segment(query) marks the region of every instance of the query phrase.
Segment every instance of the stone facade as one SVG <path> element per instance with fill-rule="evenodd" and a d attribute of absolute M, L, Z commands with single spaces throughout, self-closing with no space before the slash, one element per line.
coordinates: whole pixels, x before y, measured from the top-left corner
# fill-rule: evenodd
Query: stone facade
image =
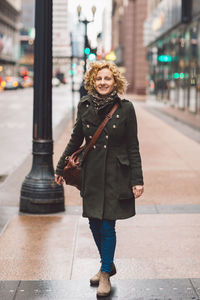
<path fill-rule="evenodd" d="M 16 75 L 18 67 L 17 63 L 19 58 L 19 37 L 21 10 L 21 1 L 16 1 L 15 3 L 12 1 L 8 1 L 2 0 L 0 3 L 0 78 L 10 75 Z"/>
<path fill-rule="evenodd" d="M 121 55 L 120 60 L 115 62 L 124 67 L 125 75 L 128 81 L 129 85 L 127 91 L 128 93 L 141 94 L 146 94 L 146 84 L 147 70 L 146 53 L 146 49 L 143 45 L 143 23 L 147 16 L 147 0 L 134 0 L 124 1 L 121 0 L 117 1 L 113 1 L 113 24 L 112 37 L 113 47 L 118 55 L 119 50 L 121 51 Z"/>

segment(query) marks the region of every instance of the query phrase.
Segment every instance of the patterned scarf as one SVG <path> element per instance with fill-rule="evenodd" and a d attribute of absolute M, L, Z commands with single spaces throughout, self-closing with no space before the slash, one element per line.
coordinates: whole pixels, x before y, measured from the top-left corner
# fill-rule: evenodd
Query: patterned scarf
<path fill-rule="evenodd" d="M 110 94 L 105 96 L 101 96 L 97 91 L 95 91 L 91 94 L 92 96 L 92 100 L 95 110 L 98 112 L 104 108 L 109 104 L 110 104 L 114 102 L 114 98 L 115 98 L 117 94 L 116 90 L 113 90 Z"/>

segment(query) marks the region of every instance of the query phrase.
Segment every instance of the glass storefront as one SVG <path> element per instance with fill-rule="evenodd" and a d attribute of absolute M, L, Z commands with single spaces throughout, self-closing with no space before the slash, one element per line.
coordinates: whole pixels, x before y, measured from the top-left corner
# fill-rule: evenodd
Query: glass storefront
<path fill-rule="evenodd" d="M 155 95 L 158 101 L 163 101 L 174 107 L 184 110 L 187 110 L 193 113 L 200 113 L 200 19 L 188 24 L 182 24 L 177 27 L 149 46 L 148 49 L 147 59 L 149 63 L 149 79 L 148 77 L 149 84 L 148 93 Z"/>

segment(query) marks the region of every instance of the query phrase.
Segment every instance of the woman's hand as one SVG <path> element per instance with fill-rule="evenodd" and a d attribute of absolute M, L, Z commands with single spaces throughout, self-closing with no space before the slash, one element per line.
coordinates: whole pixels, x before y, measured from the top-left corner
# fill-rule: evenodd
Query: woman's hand
<path fill-rule="evenodd" d="M 58 185 L 62 185 L 64 182 L 64 180 L 62 176 L 55 174 L 54 177 L 55 177 L 55 181 Z"/>
<path fill-rule="evenodd" d="M 133 186 L 132 189 L 133 193 L 136 199 L 137 198 L 139 197 L 143 194 L 144 190 L 144 186 L 140 185 L 135 185 L 137 186 Z"/>

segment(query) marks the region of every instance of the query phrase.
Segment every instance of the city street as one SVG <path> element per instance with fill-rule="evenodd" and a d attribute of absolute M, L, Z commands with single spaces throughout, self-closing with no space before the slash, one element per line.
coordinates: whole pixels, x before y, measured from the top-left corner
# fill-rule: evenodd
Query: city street
<path fill-rule="evenodd" d="M 1 142 L 0 153 L 1 160 L 0 173 L 0 178 L 8 176 L 25 159 L 32 149 L 32 132 L 33 124 L 32 120 L 33 116 L 33 91 L 32 87 L 27 89 L 20 89 L 12 91 L 5 91 L 0 94 L 0 138 Z M 72 100 L 71 85 L 70 83 L 68 84 L 53 88 L 53 93 L 52 97 L 53 105 L 53 136 L 56 137 L 56 130 L 59 130 L 59 126 L 60 122 L 71 117 Z M 79 99 L 79 94 L 75 92 L 75 105 Z"/>
<path fill-rule="evenodd" d="M 106 300 L 200 300 L 200 0 L 169 1 L 165 0 L 34 0 L 0 0 L 0 221 L 0 300 L 93 300 L 102 297 Z M 73 156 L 76 166 L 81 170 L 80 191 L 64 182 L 70 183 L 63 169 L 65 160 L 71 162 L 69 155 L 75 151 L 83 136 L 88 148 L 80 154 L 80 162 Z M 78 119 L 74 125 L 80 98 L 87 93 L 89 97 L 83 98 L 79 106 Z M 79 179 L 77 173 L 69 175 L 71 180 Z M 132 102 L 136 113 L 136 118 L 131 104 L 125 100 Z M 105 118 L 96 131 L 98 123 Z"/>
<path fill-rule="evenodd" d="M 145 103 L 135 103 L 139 129 L 140 145 L 143 163 L 145 186 L 145 193 L 137 202 L 137 213 L 136 217 L 117 222 L 117 242 L 116 256 L 117 274 L 111 281 L 113 286 L 111 296 L 106 299 L 133 300 L 167 300 L 197 300 L 200 296 L 200 188 L 199 180 L 200 176 L 200 144 L 176 129 L 176 124 L 172 124 L 150 112 Z M 1 228 L 4 228 L 0 237 L 0 286 L 3 292 L 4 299 L 42 299 L 61 300 L 66 299 L 73 300 L 84 299 L 91 300 L 96 298 L 96 289 L 89 286 L 89 279 L 99 267 L 99 258 L 90 233 L 87 219 L 81 217 L 81 199 L 78 191 L 74 188 L 65 186 L 65 199 L 66 209 L 65 213 L 44 216 L 18 215 L 18 205 L 21 182 L 30 167 L 30 158 L 14 171 L 0 189 Z M 69 121 L 55 144 L 54 164 L 56 164 L 70 135 L 72 125 Z M 177 122 L 177 127 L 181 127 L 181 123 Z"/>

